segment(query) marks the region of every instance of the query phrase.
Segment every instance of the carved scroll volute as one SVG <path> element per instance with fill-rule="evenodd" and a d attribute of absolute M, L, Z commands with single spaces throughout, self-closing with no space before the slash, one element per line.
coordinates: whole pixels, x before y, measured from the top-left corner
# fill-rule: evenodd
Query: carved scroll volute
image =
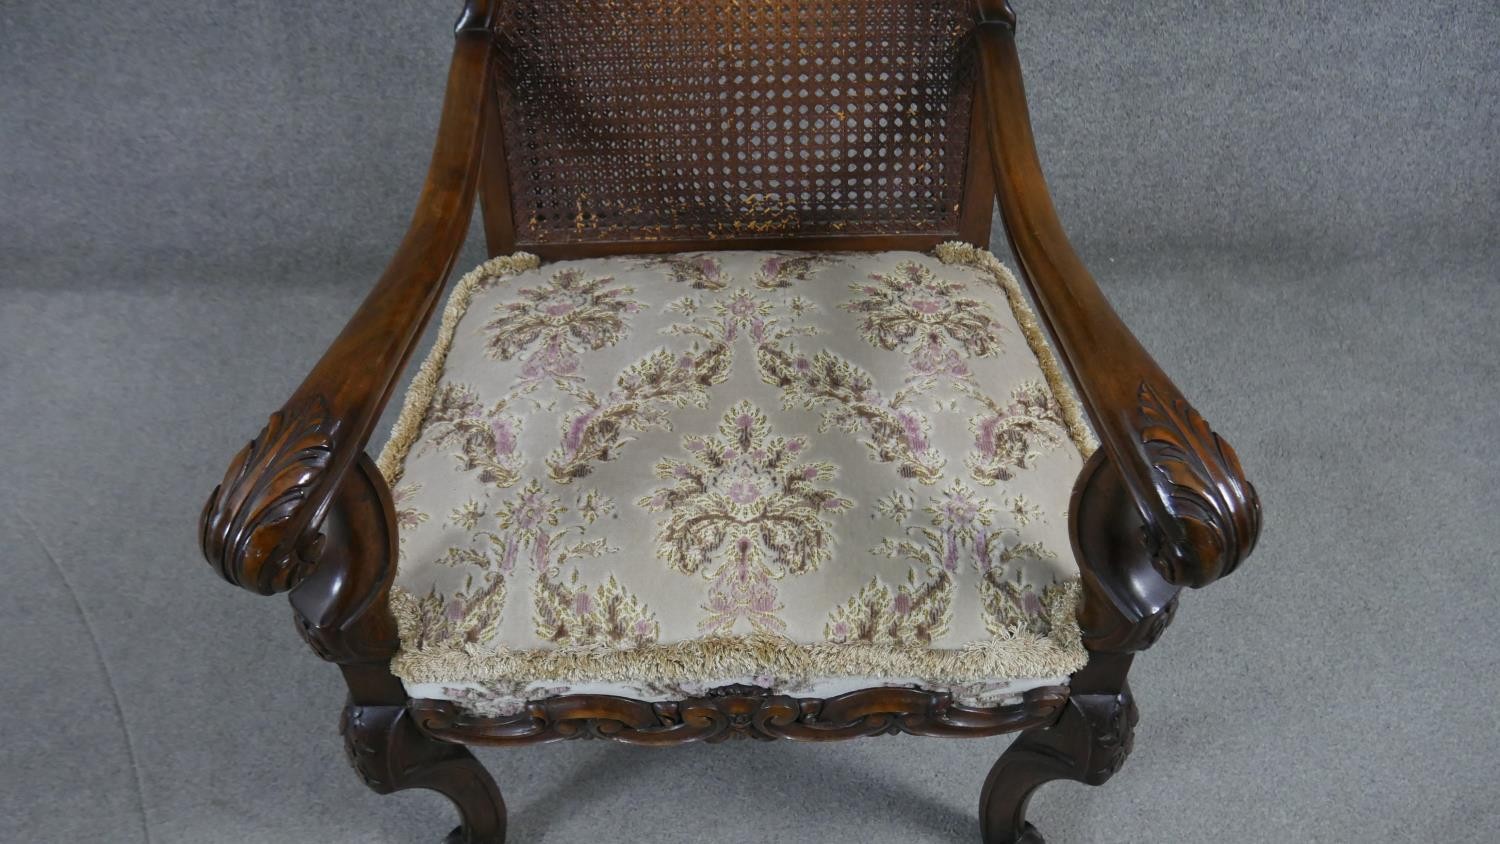
<path fill-rule="evenodd" d="M 232 461 L 221 484 L 213 491 L 200 517 L 200 542 L 206 559 L 228 582 L 267 596 L 290 589 L 304 578 L 321 550 L 322 536 L 307 525 L 311 514 L 304 512 L 304 505 L 333 458 L 334 439 L 338 426 L 322 399 L 314 399 L 293 409 L 285 408 L 272 415 L 266 427 Z"/>
<path fill-rule="evenodd" d="M 1199 588 L 1233 572 L 1255 547 L 1261 526 L 1261 506 L 1255 488 L 1246 480 L 1235 452 L 1182 397 L 1165 402 L 1156 390 L 1143 381 L 1138 391 L 1141 439 L 1156 494 L 1171 518 L 1148 521 L 1148 536 L 1154 547 L 1154 564 L 1170 583 Z"/>

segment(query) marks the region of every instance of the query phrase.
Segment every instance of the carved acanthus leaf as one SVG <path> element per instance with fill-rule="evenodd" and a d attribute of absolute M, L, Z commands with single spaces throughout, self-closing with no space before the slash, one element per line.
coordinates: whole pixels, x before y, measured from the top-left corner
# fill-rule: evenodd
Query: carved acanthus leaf
<path fill-rule="evenodd" d="M 1200 587 L 1229 574 L 1253 551 L 1261 525 L 1261 507 L 1255 488 L 1245 479 L 1236 454 L 1182 397 L 1165 402 L 1155 389 L 1143 381 L 1138 392 L 1141 438 L 1144 453 L 1152 469 L 1152 484 L 1171 520 L 1147 522 L 1157 568 L 1170 583 Z"/>
<path fill-rule="evenodd" d="M 1083 781 L 1093 784 L 1102 783 L 1117 773 L 1133 749 L 1134 729 L 1139 719 L 1138 711 L 1132 695 L 1127 691 L 1114 696 L 1100 695 L 1079 695 L 1075 702 L 1090 723 L 1092 740 Z"/>
<path fill-rule="evenodd" d="M 833 740 L 894 733 L 934 736 L 990 736 L 1053 722 L 1068 700 L 1067 687 L 1042 687 L 1022 693 L 1020 702 L 993 707 L 956 706 L 947 694 L 900 688 L 878 688 L 855 691 L 829 699 L 796 698 L 745 685 L 716 689 L 699 698 L 655 703 L 601 695 L 572 695 L 532 702 L 518 715 L 498 717 L 469 715 L 452 701 L 422 700 L 412 702 L 412 710 L 422 731 L 444 741 L 493 745 L 533 744 L 580 738 L 602 738 L 634 744 L 658 746 L 702 741 L 717 742 L 736 738 L 810 740 Z"/>
<path fill-rule="evenodd" d="M 227 581 L 254 592 L 267 595 L 288 590 L 303 579 L 321 550 L 322 537 L 308 521 L 303 507 L 332 461 L 337 424 L 322 399 L 314 399 L 297 407 L 274 412 L 265 428 L 232 461 L 221 484 L 211 495 L 200 518 L 200 540 L 205 558 Z"/>

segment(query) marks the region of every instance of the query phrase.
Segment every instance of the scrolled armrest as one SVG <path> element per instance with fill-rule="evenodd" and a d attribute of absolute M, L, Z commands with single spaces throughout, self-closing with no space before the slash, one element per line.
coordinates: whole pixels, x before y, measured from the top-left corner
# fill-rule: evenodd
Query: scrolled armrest
<path fill-rule="evenodd" d="M 1077 386 L 1108 458 L 1117 466 L 1141 518 L 1154 567 L 1171 585 L 1201 587 L 1231 573 L 1253 550 L 1261 527 L 1261 505 L 1232 448 L 1208 426 L 1119 318 L 1073 250 L 1052 206 L 1034 144 L 1014 36 L 1014 21 L 999 17 L 982 22 L 978 30 L 983 92 L 991 120 L 989 140 L 1001 210 L 1014 254 Z"/>
<path fill-rule="evenodd" d="M 436 305 L 466 235 L 474 201 L 483 129 L 483 101 L 489 89 L 492 45 L 488 23 L 490 3 L 476 1 L 467 6 L 459 24 L 432 161 L 413 219 L 392 261 L 363 303 L 294 394 L 232 461 L 221 484 L 211 495 L 200 517 L 200 543 L 206 559 L 227 581 L 263 595 L 292 589 L 309 573 L 322 548 L 321 526 L 347 472 L 357 462 Z"/>
<path fill-rule="evenodd" d="M 1132 454 L 1147 464 L 1151 494 L 1137 497 L 1138 506 L 1151 511 L 1146 520 L 1153 557 L 1163 576 L 1173 584 L 1201 587 L 1233 572 L 1253 550 L 1261 528 L 1262 514 L 1258 494 L 1244 475 L 1236 453 L 1168 382 L 1158 388 L 1143 379 L 1138 390 L 1137 420 L 1123 433 L 1137 437 Z"/>
<path fill-rule="evenodd" d="M 302 511 L 327 477 L 339 449 L 339 422 L 332 417 L 326 402 L 317 400 L 295 408 L 290 404 L 272 415 L 264 429 L 234 457 L 221 484 L 211 494 L 200 517 L 200 543 L 206 559 L 226 581 L 267 596 L 287 590 L 303 579 L 320 550 L 321 534 L 305 529 L 308 514 Z"/>

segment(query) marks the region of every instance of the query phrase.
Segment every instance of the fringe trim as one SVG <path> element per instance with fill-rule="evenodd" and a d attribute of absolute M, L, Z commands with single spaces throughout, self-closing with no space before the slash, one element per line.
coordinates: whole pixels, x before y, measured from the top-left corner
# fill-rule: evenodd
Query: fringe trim
<path fill-rule="evenodd" d="M 653 683 L 713 682 L 724 677 L 769 675 L 790 680 L 838 677 L 910 677 L 938 685 L 1001 679 L 1046 679 L 1070 676 L 1088 662 L 1076 616 L 1082 586 L 1076 581 L 1065 585 L 1067 591 L 1052 612 L 1053 630 L 1048 637 L 1027 634 L 1011 639 L 976 642 L 957 649 L 929 649 L 877 645 L 803 644 L 763 633 L 740 637 L 715 636 L 669 644 L 623 649 L 593 647 L 519 651 L 495 649 L 492 643 L 401 651 L 392 661 L 392 672 L 408 683 L 450 683 L 501 680 L 520 682 L 553 681 L 623 681 Z M 416 640 L 420 623 L 416 597 L 399 587 L 391 592 L 391 607 L 403 642 Z"/>
<path fill-rule="evenodd" d="M 1099 443 L 1087 419 L 1073 384 L 1062 368 L 1040 322 L 1012 272 L 990 252 L 964 242 L 941 243 L 933 252 L 942 263 L 964 265 L 989 272 L 1005 292 L 1018 323 L 1052 391 L 1057 399 L 1070 436 L 1086 461 L 1098 447 Z"/>
<path fill-rule="evenodd" d="M 501 256 L 490 259 L 465 275 L 455 287 L 445 307 L 435 344 L 415 375 L 389 437 L 376 462 L 377 468 L 392 488 L 401 480 L 406 456 L 419 437 L 445 367 L 446 360 L 454 342 L 457 325 L 465 313 L 476 291 L 484 282 L 516 275 L 539 266 L 540 259 L 531 253 L 519 252 L 509 256 Z"/>

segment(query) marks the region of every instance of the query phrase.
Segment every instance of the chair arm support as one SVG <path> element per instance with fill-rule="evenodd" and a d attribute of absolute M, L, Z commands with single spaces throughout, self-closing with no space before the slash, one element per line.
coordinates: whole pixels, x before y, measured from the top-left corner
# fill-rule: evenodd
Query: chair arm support
<path fill-rule="evenodd" d="M 471 0 L 459 22 L 436 142 L 426 181 L 411 223 L 392 260 L 366 299 L 293 395 L 231 463 L 220 486 L 213 491 L 200 517 L 200 543 L 206 559 L 227 581 L 267 596 L 290 589 L 308 575 L 322 550 L 321 526 L 346 474 L 359 460 L 383 409 L 434 310 L 465 237 L 473 208 L 482 138 L 483 98 L 489 93 L 493 47 L 488 23 L 490 3 Z"/>
<path fill-rule="evenodd" d="M 1072 248 L 1053 208 L 1035 148 L 1011 20 L 996 19 L 983 22 L 978 30 L 983 94 L 991 120 L 989 140 L 999 203 L 1014 255 L 1078 388 L 1107 456 L 1119 469 L 1142 519 L 1153 565 L 1164 579 L 1175 585 L 1201 587 L 1231 573 L 1253 550 L 1261 525 L 1261 508 L 1254 487 L 1245 479 L 1235 451 L 1207 425 L 1122 322 Z"/>

